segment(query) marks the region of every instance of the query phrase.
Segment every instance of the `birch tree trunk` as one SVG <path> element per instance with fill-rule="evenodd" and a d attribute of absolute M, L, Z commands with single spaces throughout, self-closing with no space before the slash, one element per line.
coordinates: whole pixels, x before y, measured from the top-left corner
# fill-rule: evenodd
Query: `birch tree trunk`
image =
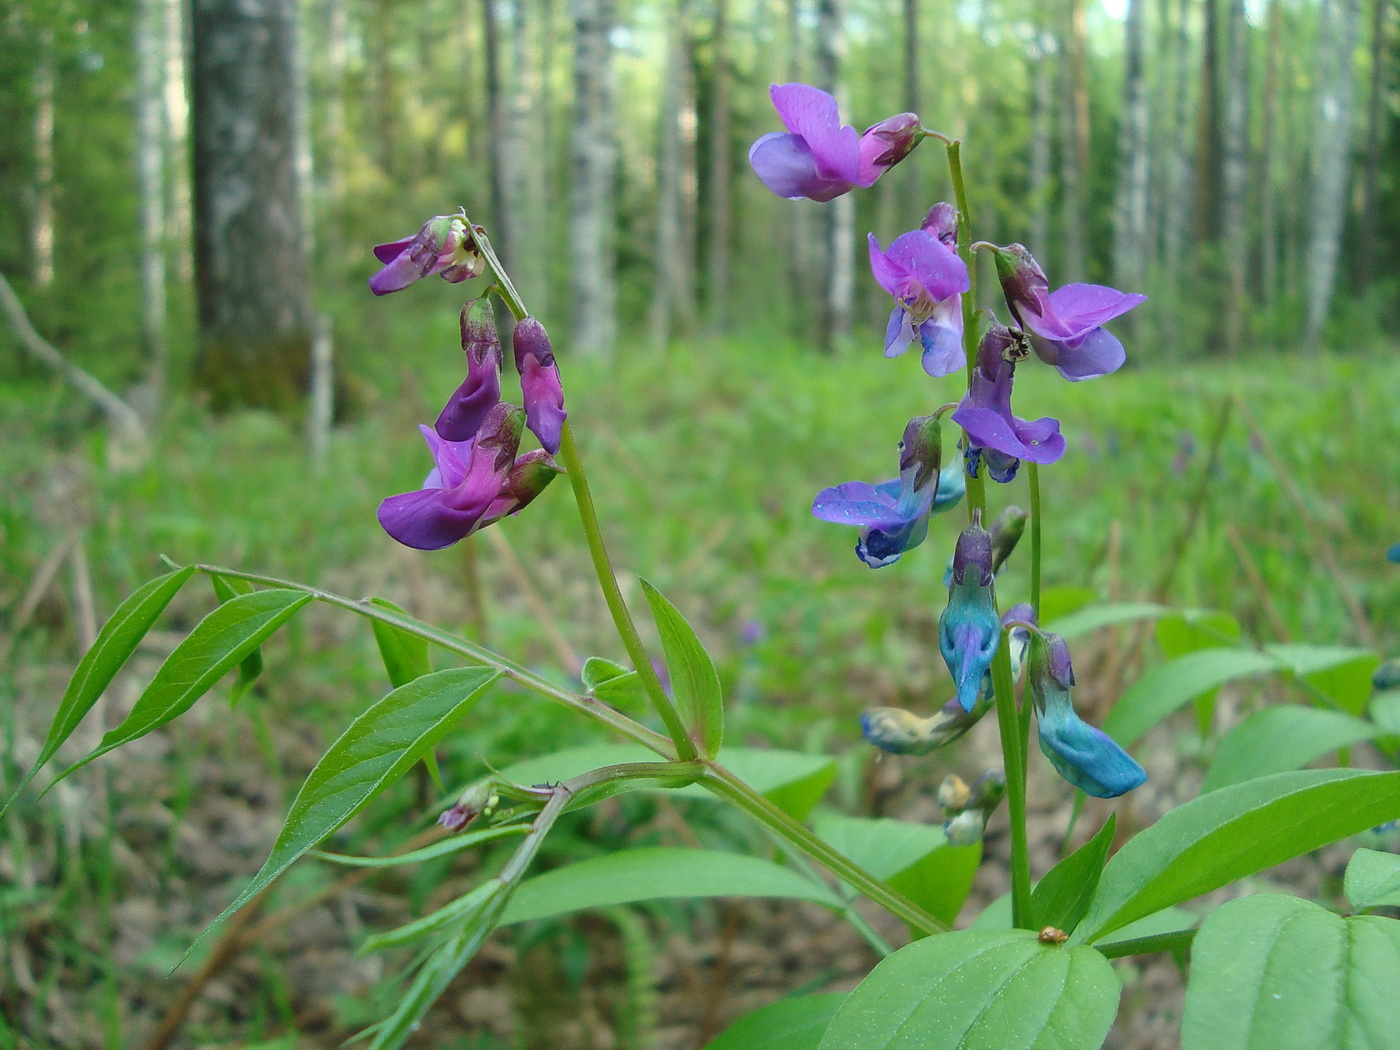
<path fill-rule="evenodd" d="M 514 0 L 512 25 L 512 79 L 511 136 L 519 211 L 514 222 L 517 243 L 513 279 L 532 311 L 539 316 L 548 316 L 546 253 L 542 234 L 549 221 L 547 193 L 550 154 L 545 138 L 539 103 L 540 91 L 538 69 L 534 57 L 539 49 L 531 44 L 552 31 L 550 24 L 531 12 L 531 0 Z"/>
<path fill-rule="evenodd" d="M 1060 156 L 1063 229 L 1063 257 L 1057 268 L 1057 281 L 1072 282 L 1084 279 L 1086 264 L 1086 224 L 1085 178 L 1090 136 L 1085 64 L 1087 44 L 1083 0 L 1063 0 L 1063 22 L 1060 52 L 1062 56 L 1061 145 Z"/>
<path fill-rule="evenodd" d="M 163 83 L 164 65 L 162 49 L 163 7 L 161 0 L 139 0 L 135 14 L 135 46 L 137 83 L 135 87 L 136 161 L 140 242 L 139 261 L 141 330 L 146 362 L 146 380 L 153 412 L 158 410 L 163 401 L 168 368 L 168 342 L 166 336 L 166 268 L 165 264 Z"/>
<path fill-rule="evenodd" d="M 55 81 L 53 28 L 45 26 L 39 32 L 32 90 L 34 99 L 33 148 L 33 166 L 34 206 L 30 232 L 31 276 L 34 286 L 43 288 L 54 280 L 54 178 L 54 138 L 55 124 L 54 101 Z"/>
<path fill-rule="evenodd" d="M 162 0 L 162 47 L 164 62 L 164 113 L 166 192 L 166 234 L 177 281 L 186 286 L 194 280 L 193 221 L 193 197 L 189 143 L 190 103 L 187 86 L 186 53 L 186 18 L 182 0 Z"/>
<path fill-rule="evenodd" d="M 1125 60 L 1123 112 L 1120 124 L 1118 180 L 1115 203 L 1114 275 L 1117 286 L 1124 289 L 1140 289 L 1144 286 L 1147 242 L 1148 149 L 1148 131 L 1149 111 L 1143 64 L 1145 23 L 1144 0 L 1128 0 L 1124 30 L 1124 50 Z"/>
<path fill-rule="evenodd" d="M 1247 110 L 1249 50 L 1246 35 L 1244 0 L 1227 0 L 1224 49 L 1220 155 L 1221 165 L 1220 240 L 1224 250 L 1223 273 L 1225 296 L 1222 330 L 1224 350 L 1232 355 L 1238 351 L 1243 333 L 1245 273 L 1249 258 L 1246 219 L 1248 163 L 1248 114 Z"/>
<path fill-rule="evenodd" d="M 1052 188 L 1052 137 L 1054 110 L 1053 56 L 1056 52 L 1056 36 L 1052 29 L 1053 18 L 1050 9 L 1050 0 L 1036 0 L 1034 38 L 1030 51 L 1032 95 L 1031 100 L 1031 136 L 1028 164 L 1028 232 L 1030 248 L 1043 266 L 1053 266 L 1054 253 L 1050 242 L 1049 227 Z"/>
<path fill-rule="evenodd" d="M 854 196 L 848 192 L 823 206 L 823 237 L 826 263 L 820 342 L 823 351 L 830 352 L 852 331 L 854 299 L 855 205 Z M 841 80 L 845 43 L 844 32 L 845 0 L 819 0 L 817 52 L 818 85 L 835 97 L 844 120 L 849 118 L 849 102 Z"/>
<path fill-rule="evenodd" d="M 299 36 L 295 0 L 195 0 L 193 7 L 194 48 L 193 52 L 196 281 L 200 342 L 195 371 L 197 384 L 207 392 L 216 411 L 248 404 L 286 411 L 299 399 L 309 368 L 311 282 L 303 213 L 305 198 L 299 178 L 296 45 Z"/>
<path fill-rule="evenodd" d="M 693 238 L 688 236 L 687 221 L 688 204 L 694 201 L 693 157 L 694 101 L 688 42 L 691 30 L 689 0 L 676 0 L 668 21 L 666 77 L 658 130 L 657 189 L 653 267 L 654 277 L 649 323 L 651 342 L 663 348 L 668 344 L 677 321 L 683 329 L 693 321 L 694 281 L 691 263 Z"/>
<path fill-rule="evenodd" d="M 707 196 L 708 248 L 707 302 L 710 328 L 720 333 L 727 327 L 730 274 L 731 180 L 733 156 L 730 140 L 730 97 L 729 0 L 715 0 L 713 36 L 713 67 L 709 122 L 708 190 Z"/>
<path fill-rule="evenodd" d="M 1279 244 L 1274 167 L 1278 152 L 1275 140 L 1278 123 L 1281 26 L 1281 0 L 1269 0 L 1266 61 L 1261 120 L 1261 147 L 1258 161 L 1259 211 L 1260 233 L 1258 263 L 1258 292 L 1264 308 L 1269 311 L 1275 303 L 1278 287 L 1278 258 Z"/>
<path fill-rule="evenodd" d="M 1359 0 L 1322 0 L 1318 38 L 1316 105 L 1313 139 L 1310 234 L 1307 256 L 1306 314 L 1304 337 L 1305 348 L 1316 351 L 1328 315 L 1337 269 L 1349 182 L 1350 126 L 1353 97 L 1353 55 L 1359 11 Z"/>
<path fill-rule="evenodd" d="M 615 111 L 611 35 L 615 19 L 614 0 L 572 0 L 574 27 L 574 66 L 575 116 L 571 144 L 570 225 L 575 344 L 580 353 L 611 354 L 616 342 L 616 303 L 615 190 L 616 172 Z"/>

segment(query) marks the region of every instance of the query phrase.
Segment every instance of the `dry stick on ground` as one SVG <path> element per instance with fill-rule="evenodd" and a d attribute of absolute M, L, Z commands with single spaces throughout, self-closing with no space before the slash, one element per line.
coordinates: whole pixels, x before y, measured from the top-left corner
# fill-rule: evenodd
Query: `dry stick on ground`
<path fill-rule="evenodd" d="M 1315 518 L 1309 509 L 1285 465 L 1242 401 L 1238 407 L 1245 419 L 1253 439 L 1269 463 L 1285 494 L 1294 507 L 1308 535 L 1316 555 L 1332 580 L 1350 615 L 1357 632 L 1366 646 L 1375 648 L 1377 641 L 1374 631 L 1364 610 L 1350 588 L 1332 547 L 1322 535 Z"/>
<path fill-rule="evenodd" d="M 487 534 L 496 552 L 500 557 L 507 571 L 514 579 L 538 624 L 543 630 L 558 657 L 570 674 L 579 675 L 583 663 L 565 637 L 522 563 L 515 553 L 508 539 L 501 530 L 493 529 Z"/>
<path fill-rule="evenodd" d="M 109 390 L 91 374 L 71 363 L 35 329 L 18 297 L 4 275 L 0 273 L 0 303 L 19 337 L 21 346 L 31 355 L 57 372 L 102 411 L 111 424 L 116 435 L 122 442 L 140 453 L 148 447 L 145 430 L 137 413 L 124 401 Z"/>
<path fill-rule="evenodd" d="M 1288 629 L 1271 597 L 1268 587 L 1242 539 L 1232 523 L 1226 527 L 1226 536 L 1233 549 L 1244 573 L 1260 604 L 1262 612 L 1278 642 L 1286 644 L 1289 640 Z"/>

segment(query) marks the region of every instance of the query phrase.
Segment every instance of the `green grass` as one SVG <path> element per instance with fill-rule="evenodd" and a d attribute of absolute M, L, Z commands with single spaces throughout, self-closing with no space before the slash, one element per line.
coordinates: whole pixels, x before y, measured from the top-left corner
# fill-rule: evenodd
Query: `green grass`
<path fill-rule="evenodd" d="M 651 579 L 691 620 L 716 656 L 731 699 L 731 737 L 856 752 L 855 713 L 877 703 L 929 708 L 949 688 L 934 642 L 945 562 L 963 518 L 960 509 L 936 520 L 925 544 L 892 567 L 871 572 L 852 553 L 855 531 L 812 519 L 810 499 L 824 485 L 892 476 L 903 422 L 956 397 L 954 380 L 929 381 L 912 356 L 887 362 L 872 345 L 827 358 L 778 340 L 732 340 L 622 353 L 616 362 L 572 360 L 564 337 L 557 338 L 572 418 L 625 593 L 644 620 L 637 575 Z M 379 530 L 373 514 L 382 496 L 416 487 L 430 464 L 414 424 L 431 420 L 461 367 L 450 316 L 372 337 L 403 352 L 367 359 L 360 415 L 335 431 L 324 472 L 311 472 L 298 426 L 261 414 L 212 419 L 187 407 L 165 422 L 154 458 L 135 473 L 107 470 L 101 443 L 66 390 L 44 382 L 0 388 L 0 473 L 9 480 L 0 515 L 0 608 L 13 635 L 10 665 L 0 670 L 5 748 L 41 736 L 78 654 L 72 574 L 65 565 L 33 616 L 14 622 L 23 592 L 64 534 L 80 529 L 99 618 L 169 559 L 218 562 L 311 582 L 355 596 L 378 595 L 474 636 L 562 681 L 570 676 L 555 646 L 544 638 L 525 590 L 535 590 L 573 653 L 624 658 L 592 579 L 566 483 L 557 484 L 522 516 L 495 526 L 527 569 L 529 585 L 509 569 L 486 534 L 461 547 L 425 555 L 398 547 Z M 1088 383 L 1067 384 L 1039 365 L 1021 368 L 1018 412 L 1060 416 L 1070 445 L 1064 461 L 1044 470 L 1047 581 L 1125 598 L 1148 594 L 1170 560 L 1198 491 L 1202 502 L 1167 600 L 1234 611 L 1253 635 L 1328 643 L 1359 641 L 1339 585 L 1361 602 L 1388 655 L 1400 639 L 1400 569 L 1383 561 L 1385 548 L 1400 538 L 1399 360 L 1392 354 L 1333 358 L 1272 357 L 1132 370 Z M 112 862 L 108 842 L 74 835 L 51 804 L 28 802 L 9 818 L 11 867 L 57 878 L 40 921 L 23 897 L 0 898 L 0 934 L 51 938 L 61 961 L 36 977 L 41 989 L 88 982 L 91 1045 L 123 1046 L 118 1000 L 132 995 L 132 973 L 156 978 L 235 884 L 231 872 L 199 900 L 179 896 L 202 863 L 181 847 L 179 825 L 206 792 L 258 792 L 279 812 L 309 764 L 349 718 L 388 689 L 366 624 L 313 608 L 268 647 L 264 691 L 234 713 L 215 695 L 147 750 L 114 753 L 73 778 L 76 791 L 104 801 L 96 819 L 132 850 L 129 826 L 143 803 L 165 808 L 172 822 L 136 848 L 136 869 Z M 444 774 L 455 783 L 525 753 L 595 736 L 547 704 L 499 690 L 445 749 Z M 111 902 L 146 893 L 172 910 L 169 926 L 128 971 L 114 963 Z M 353 825 L 342 848 L 397 841 L 425 811 L 408 784 Z M 196 580 L 171 608 L 165 630 L 187 629 L 214 601 L 206 583 Z M 248 1010 L 268 1034 L 288 1015 L 288 990 L 274 981 Z M 1026 550 L 1018 551 L 998 585 L 1004 605 L 1026 593 Z M 1308 529 L 1248 421 L 1253 420 L 1296 486 L 1314 528 Z M 1238 398 L 1216 464 L 1206 472 L 1211 429 L 1226 398 Z M 485 629 L 473 624 L 467 582 L 473 558 L 487 612 Z M 262 784 L 211 780 L 211 767 L 259 780 L 268 762 L 285 768 Z M 991 491 L 993 507 L 1027 500 L 1024 479 Z M 1241 570 L 1231 534 L 1249 551 L 1267 595 Z M 1321 544 L 1340 567 L 1340 581 L 1325 570 Z M 407 892 L 426 901 L 435 887 L 413 882 Z"/>

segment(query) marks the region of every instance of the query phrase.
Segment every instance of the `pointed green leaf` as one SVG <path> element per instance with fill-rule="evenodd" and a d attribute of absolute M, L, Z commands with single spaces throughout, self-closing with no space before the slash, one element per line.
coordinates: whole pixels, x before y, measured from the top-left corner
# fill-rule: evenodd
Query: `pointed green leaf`
<path fill-rule="evenodd" d="M 397 688 L 431 672 L 429 643 L 422 637 L 405 632 L 391 624 L 378 620 L 371 620 L 371 626 L 391 687 Z M 384 599 L 372 598 L 369 603 L 400 615 L 408 615 L 402 608 Z"/>
<path fill-rule="evenodd" d="M 1046 630 L 1068 638 L 1082 636 L 1102 627 L 1111 626 L 1143 619 L 1149 619 L 1175 612 L 1171 607 L 1155 603 L 1139 602 L 1124 602 L 1091 605 L 1054 619 L 1047 618 Z"/>
<path fill-rule="evenodd" d="M 1275 773 L 1298 769 L 1330 752 L 1379 735 L 1381 729 L 1370 722 L 1339 712 L 1286 704 L 1268 707 L 1253 713 L 1236 727 L 1221 741 L 1201 787 L 1201 793 Z"/>
<path fill-rule="evenodd" d="M 1095 941 L 1141 917 L 1208 892 L 1273 865 L 1400 816 L 1400 772 L 1379 773 L 1350 769 L 1331 769 L 1282 773 L 1216 790 L 1176 808 L 1129 840 L 1108 862 L 1090 910 L 1074 939 Z"/>
<path fill-rule="evenodd" d="M 718 674 L 711 658 L 688 623 L 676 608 L 648 580 L 642 579 L 640 583 L 649 605 L 660 636 L 673 691 L 681 717 L 703 758 L 713 758 L 719 753 L 723 732 L 723 698 Z"/>
<path fill-rule="evenodd" d="M 1160 618 L 1153 629 L 1159 646 L 1166 658 L 1171 659 L 1204 649 L 1236 646 L 1242 636 L 1242 630 L 1238 620 L 1230 614 L 1213 610 L 1187 610 Z M 1194 698 L 1198 727 L 1203 738 L 1210 734 L 1218 688 L 1211 688 Z"/>
<path fill-rule="evenodd" d="M 538 875 L 522 883 L 502 918 L 503 925 L 588 909 L 653 899 L 727 897 L 775 897 L 810 901 L 832 908 L 841 908 L 840 899 L 825 885 L 800 876 L 795 871 L 752 856 L 699 849 L 655 847 L 633 849 L 588 859 Z"/>
<path fill-rule="evenodd" d="M 492 879 L 425 916 L 392 930 L 371 935 L 361 944 L 357 954 L 363 956 L 373 952 L 406 945 L 457 924 L 482 908 L 483 904 L 490 902 L 501 889 L 500 880 Z"/>
<path fill-rule="evenodd" d="M 285 589 L 270 589 L 237 596 L 210 612 L 172 652 L 122 723 L 108 732 L 94 751 L 60 773 L 59 780 L 102 755 L 172 721 L 190 707 L 298 611 L 313 599 L 311 595 Z"/>
<path fill-rule="evenodd" d="M 1120 994 L 1119 980 L 1107 960 L 1091 947 L 1042 945 L 1031 930 L 993 931 L 972 929 L 930 937 L 912 943 L 883 960 L 849 996 L 828 1026 L 819 1050 L 1093 1050 L 1101 1045 L 1114 1019 Z"/>
<path fill-rule="evenodd" d="M 377 857 L 349 855 L 313 850 L 308 852 L 319 859 L 351 867 L 389 867 L 416 864 L 473 848 L 496 839 L 521 836 L 528 832 L 529 824 L 513 824 L 450 835 L 428 845 L 406 853 Z"/>
<path fill-rule="evenodd" d="M 1352 907 L 1359 910 L 1383 906 L 1400 907 L 1400 855 L 1363 848 L 1356 851 L 1348 865 L 1344 879 L 1344 893 Z"/>
<path fill-rule="evenodd" d="M 192 565 L 146 582 L 122 602 L 99 632 L 92 646 L 81 659 L 65 691 L 35 763 L 0 809 L 2 814 L 39 770 L 49 761 L 77 727 L 131 655 L 173 597 L 196 570 Z"/>
<path fill-rule="evenodd" d="M 1395 1045 L 1400 1018 L 1400 922 L 1378 916 L 1340 917 L 1313 903 L 1295 897 L 1265 894 L 1229 901 L 1207 917 L 1194 941 L 1181 1029 L 1181 1050 L 1382 1050 Z"/>
<path fill-rule="evenodd" d="M 267 861 L 245 889 L 204 931 L 203 936 L 263 889 L 296 860 L 338 828 L 412 766 L 456 726 L 496 680 L 499 673 L 483 668 L 452 668 L 423 676 L 389 693 L 354 720 L 326 752 L 301 786 Z"/>
<path fill-rule="evenodd" d="M 1102 725 L 1102 730 L 1127 749 L 1150 729 L 1190 700 L 1231 680 L 1274 670 L 1278 667 L 1272 657 L 1254 650 L 1238 648 L 1211 648 L 1197 651 L 1153 667 L 1122 695 Z"/>
<path fill-rule="evenodd" d="M 1031 927 L 1052 926 L 1069 934 L 1073 931 L 1088 910 L 1101 876 L 1116 827 L 1116 814 L 1110 813 L 1108 820 L 1095 836 L 1057 864 L 1042 878 L 1033 891 L 1031 903 Z"/>
<path fill-rule="evenodd" d="M 609 660 L 599 657 L 591 657 L 586 660 L 581 672 L 581 678 L 586 690 L 596 698 L 615 707 L 634 710 L 645 707 L 646 702 L 645 691 L 636 672 Z"/>
<path fill-rule="evenodd" d="M 230 691 L 229 702 L 230 708 L 234 708 L 261 676 L 263 669 L 263 661 L 260 648 L 253 650 L 239 665 L 237 677 Z M 219 601 L 224 603 L 239 595 L 252 593 L 254 589 L 251 583 L 240 578 L 222 576 L 215 574 L 210 576 L 210 581 Z"/>
<path fill-rule="evenodd" d="M 1354 714 L 1362 713 L 1372 692 L 1372 676 L 1380 662 L 1379 656 L 1370 650 L 1358 648 L 1296 644 L 1270 645 L 1265 648 L 1287 672 L 1304 679 L 1315 688 L 1334 700 L 1345 710 Z"/>
<path fill-rule="evenodd" d="M 706 1046 L 703 1050 L 816 1050 L 831 1019 L 847 998 L 847 993 L 827 993 L 780 1000 L 749 1014 L 737 1021 Z"/>

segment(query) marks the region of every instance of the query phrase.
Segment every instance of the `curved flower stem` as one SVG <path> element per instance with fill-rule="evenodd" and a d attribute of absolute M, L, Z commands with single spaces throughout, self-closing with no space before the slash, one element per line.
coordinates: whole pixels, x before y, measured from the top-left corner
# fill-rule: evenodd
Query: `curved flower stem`
<path fill-rule="evenodd" d="M 698 783 L 746 813 L 824 867 L 833 875 L 906 923 L 921 936 L 948 931 L 947 925 L 871 874 L 818 837 L 812 831 L 722 766 L 710 762 Z"/>
<path fill-rule="evenodd" d="M 958 253 L 966 265 L 970 284 L 968 292 L 962 297 L 963 343 L 966 361 L 967 379 L 969 390 L 976 363 L 977 347 L 976 303 L 977 297 L 976 260 L 971 247 L 971 219 L 960 159 L 960 140 L 948 140 L 940 135 L 946 145 L 947 158 L 959 217 L 958 232 Z M 985 482 L 980 473 L 976 478 L 969 475 L 966 480 L 968 517 L 971 522 L 974 511 L 981 509 L 986 517 L 986 503 Z M 970 440 L 964 432 L 964 443 Z"/>
<path fill-rule="evenodd" d="M 294 581 L 207 564 L 197 564 L 197 570 L 206 574 L 241 579 L 266 586 L 296 590 L 310 595 L 320 602 L 351 611 L 366 618 L 389 624 L 406 633 L 423 639 L 474 663 L 494 669 L 526 688 L 605 725 L 668 759 L 675 758 L 673 741 L 591 697 L 581 696 L 559 686 L 490 650 L 445 631 L 365 600 L 356 600 Z"/>
<path fill-rule="evenodd" d="M 1011 671 L 1008 636 L 1005 630 L 991 667 L 1001 739 L 1006 782 L 1006 793 L 1010 823 L 1013 925 L 1019 928 L 1029 928 L 1031 890 L 1026 823 L 1026 765 L 1025 734 L 1018 714 Z"/>
<path fill-rule="evenodd" d="M 685 760 L 697 757 L 698 751 L 672 702 L 666 693 L 644 647 L 617 583 L 603 539 L 599 522 L 570 424 L 566 419 L 562 429 L 559 458 L 566 470 L 579 512 L 583 530 L 598 581 L 618 634 L 626 649 L 640 680 L 674 744 L 678 759 Z"/>

